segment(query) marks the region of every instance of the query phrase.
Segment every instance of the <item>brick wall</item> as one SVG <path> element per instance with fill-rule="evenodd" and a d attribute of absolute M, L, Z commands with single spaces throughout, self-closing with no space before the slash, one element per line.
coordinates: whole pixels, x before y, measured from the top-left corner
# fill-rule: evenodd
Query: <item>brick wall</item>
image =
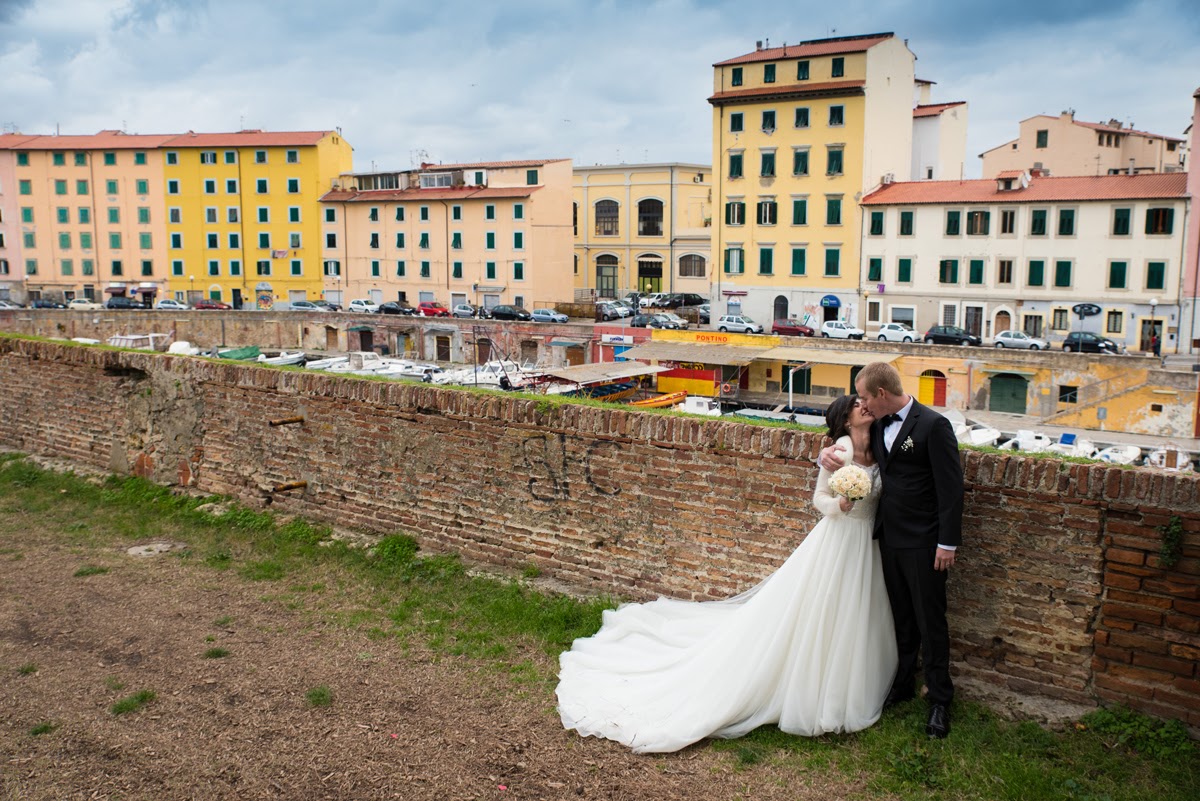
<path fill-rule="evenodd" d="M 429 548 L 459 550 L 466 558 L 513 567 L 535 562 L 545 573 L 585 588 L 640 599 L 662 594 L 693 598 L 723 597 L 753 585 L 782 562 L 816 520 L 809 504 L 822 437 L 799 431 L 517 399 L 509 396 L 263 368 L 248 365 L 0 337 L 0 442 L 9 447 L 235 497 L 241 501 L 381 533 L 410 531 Z M 1200 478 L 1145 469 L 1129 470 L 1007 455 L 963 452 L 967 486 L 965 544 L 951 583 L 953 655 L 957 674 L 1014 691 L 1085 703 L 1108 699 L 1200 727 Z M 1169 571 L 1159 563 L 1160 526 L 1179 515 L 1186 529 L 1182 559 Z M 307 480 L 306 490 L 272 494 L 275 484 Z M 302 425 L 270 427 L 268 420 L 303 415 Z"/>

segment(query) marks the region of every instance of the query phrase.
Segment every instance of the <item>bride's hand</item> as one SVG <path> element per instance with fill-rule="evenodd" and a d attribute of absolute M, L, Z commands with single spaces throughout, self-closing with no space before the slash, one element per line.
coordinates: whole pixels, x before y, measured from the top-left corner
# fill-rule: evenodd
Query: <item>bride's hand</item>
<path fill-rule="evenodd" d="M 849 513 L 854 505 L 855 502 L 844 496 L 839 497 L 839 504 L 840 508 L 843 513 Z"/>

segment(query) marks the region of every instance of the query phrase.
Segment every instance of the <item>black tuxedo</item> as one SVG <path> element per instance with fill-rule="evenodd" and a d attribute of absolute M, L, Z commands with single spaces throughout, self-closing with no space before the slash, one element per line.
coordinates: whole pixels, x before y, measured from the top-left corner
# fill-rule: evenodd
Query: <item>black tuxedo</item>
<path fill-rule="evenodd" d="M 960 546 L 963 499 L 963 479 L 957 441 L 949 421 L 937 412 L 914 401 L 889 451 L 885 446 L 882 419 L 871 426 L 871 447 L 881 472 L 882 490 L 873 533 L 879 540 L 883 569 L 896 627 L 899 661 L 895 687 L 903 691 L 911 687 L 919 652 L 922 656 L 929 701 L 949 705 L 954 692 L 949 673 L 949 639 L 946 618 L 946 571 L 933 570 L 937 545 Z"/>

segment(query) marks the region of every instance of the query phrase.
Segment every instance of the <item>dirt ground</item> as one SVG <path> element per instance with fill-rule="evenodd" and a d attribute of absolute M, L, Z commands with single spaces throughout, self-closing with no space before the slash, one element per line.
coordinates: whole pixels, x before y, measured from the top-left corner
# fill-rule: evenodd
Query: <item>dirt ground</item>
<path fill-rule="evenodd" d="M 268 596 L 279 588 L 174 558 L 129 556 L 122 550 L 92 552 L 62 545 L 53 535 L 32 531 L 0 553 L 0 801 L 59 799 L 205 799 L 787 799 L 860 797 L 864 787 L 822 774 L 804 774 L 764 762 L 738 771 L 730 754 L 699 746 L 671 756 L 635 756 L 616 744 L 578 737 L 562 729 L 544 684 L 521 684 L 495 668 L 349 632 Z M 157 695 L 144 709 L 117 716 L 109 712 L 113 702 L 144 689 Z M 309 690 L 324 685 L 332 691 L 332 705 L 314 708 L 305 697 Z M 108 573 L 75 577 L 85 563 L 108 566 Z M 228 650 L 225 658 L 204 658 L 214 646 Z M 550 657 L 532 653 L 527 657 L 548 668 Z M 47 722 L 54 730 L 34 736 L 30 730 Z"/>

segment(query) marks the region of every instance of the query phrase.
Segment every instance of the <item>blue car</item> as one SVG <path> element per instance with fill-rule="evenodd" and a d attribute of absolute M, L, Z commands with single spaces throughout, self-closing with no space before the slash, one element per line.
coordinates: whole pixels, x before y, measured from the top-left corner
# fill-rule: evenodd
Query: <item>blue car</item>
<path fill-rule="evenodd" d="M 532 320 L 536 322 L 561 323 L 565 323 L 569 321 L 569 317 L 552 309 L 541 308 L 543 309 L 534 309 L 531 313 Z"/>

